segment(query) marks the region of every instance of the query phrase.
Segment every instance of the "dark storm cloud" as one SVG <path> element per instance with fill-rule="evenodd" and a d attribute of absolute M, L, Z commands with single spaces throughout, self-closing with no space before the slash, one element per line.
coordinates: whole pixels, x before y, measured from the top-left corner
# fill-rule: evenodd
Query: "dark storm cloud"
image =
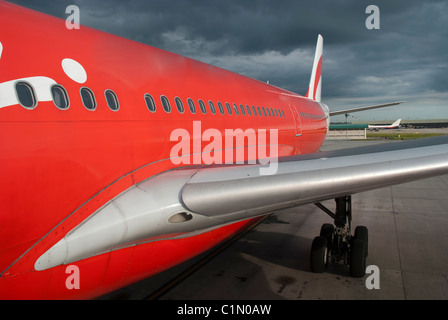
<path fill-rule="evenodd" d="M 119 0 L 37 0 L 21 1 L 12 1 L 62 18 L 66 17 L 65 8 L 72 3 L 81 9 L 81 24 L 92 27 L 223 67 L 263 81 L 269 80 L 274 84 L 302 94 L 306 92 L 317 34 L 321 33 L 324 37 L 324 70 L 323 97 L 325 101 L 344 107 L 352 105 L 378 103 L 392 99 L 405 100 L 415 100 L 414 106 L 409 102 L 410 110 L 427 101 L 439 106 L 437 110 L 443 117 L 448 118 L 448 109 L 446 105 L 448 80 L 448 5 L 447 1 L 393 0 L 372 1 L 346 0 L 329 0 L 311 1 L 289 0 L 274 1 L 264 0 L 148 0 Z M 380 30 L 369 30 L 365 27 L 366 7 L 375 3 L 380 9 Z"/>
<path fill-rule="evenodd" d="M 272 49 L 286 53 L 298 47 L 308 46 L 315 43 L 317 32 L 324 34 L 329 42 L 339 44 L 354 41 L 364 36 L 365 5 L 360 1 L 301 1 L 293 0 L 271 1 L 247 0 L 243 1 L 201 0 L 178 0 L 174 1 L 158 0 L 145 1 L 139 0 L 103 0 L 99 1 L 85 0 L 64 0 L 60 1 L 46 0 L 16 0 L 15 2 L 62 18 L 66 17 L 64 8 L 71 3 L 77 5 L 81 8 L 83 24 L 130 38 L 143 40 L 159 46 L 164 46 L 162 34 L 181 30 L 186 39 L 191 40 L 200 39 L 213 42 L 224 42 L 219 52 L 253 53 Z"/>

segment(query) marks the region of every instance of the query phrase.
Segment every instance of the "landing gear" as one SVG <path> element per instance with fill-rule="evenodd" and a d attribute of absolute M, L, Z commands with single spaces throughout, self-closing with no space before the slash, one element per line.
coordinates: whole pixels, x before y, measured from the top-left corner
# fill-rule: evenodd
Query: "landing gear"
<path fill-rule="evenodd" d="M 314 239 L 314 240 L 312 244 L 311 253 L 311 267 L 314 273 L 322 273 L 326 270 L 327 266 L 328 252 L 328 245 L 327 240 L 325 237 L 319 236 Z"/>
<path fill-rule="evenodd" d="M 351 218 L 352 214 L 351 203 L 351 196 L 336 198 L 336 213 L 332 212 L 320 203 L 315 204 L 334 219 L 334 225 L 330 224 L 324 224 L 321 229 L 320 234 L 313 241 L 311 251 L 311 268 L 312 272 L 319 273 L 324 273 L 329 263 L 349 266 L 351 276 L 359 278 L 365 276 L 366 262 L 366 258 L 368 254 L 368 229 L 363 226 L 356 227 L 353 237 L 351 234 Z"/>

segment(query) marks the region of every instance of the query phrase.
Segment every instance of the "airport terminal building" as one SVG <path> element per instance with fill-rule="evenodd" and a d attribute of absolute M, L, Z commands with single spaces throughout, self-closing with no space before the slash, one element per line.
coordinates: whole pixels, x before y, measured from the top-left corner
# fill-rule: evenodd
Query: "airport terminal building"
<path fill-rule="evenodd" d="M 330 128 L 326 140 L 357 140 L 362 139 L 360 140 L 366 139 L 367 135 L 366 132 L 369 124 L 355 124 L 348 123 L 344 124 L 330 124 Z"/>

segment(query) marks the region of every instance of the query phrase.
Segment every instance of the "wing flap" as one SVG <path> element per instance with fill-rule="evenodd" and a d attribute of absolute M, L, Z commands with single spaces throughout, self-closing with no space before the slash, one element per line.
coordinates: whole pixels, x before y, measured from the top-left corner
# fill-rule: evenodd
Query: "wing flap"
<path fill-rule="evenodd" d="M 278 164 L 278 170 L 275 175 L 263 176 L 258 175 L 259 165 L 238 167 L 206 168 L 198 171 L 183 188 L 180 195 L 183 205 L 193 212 L 207 216 L 217 216 L 229 214 L 246 215 L 251 216 L 261 213 L 342 196 L 448 173 L 448 137 L 433 139 L 428 146 L 422 146 L 421 142 L 404 144 L 396 150 L 391 150 L 391 146 L 385 147 L 383 151 L 368 152 L 366 148 L 333 153 L 322 153 L 311 156 L 289 158 L 285 161 Z M 397 145 L 402 143 L 393 143 Z"/>

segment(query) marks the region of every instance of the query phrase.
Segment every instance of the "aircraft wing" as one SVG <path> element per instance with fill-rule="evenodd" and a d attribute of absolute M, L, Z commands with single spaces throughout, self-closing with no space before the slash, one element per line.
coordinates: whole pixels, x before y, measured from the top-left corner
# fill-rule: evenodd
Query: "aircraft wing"
<path fill-rule="evenodd" d="M 317 153 L 310 155 L 289 157 L 278 162 L 278 172 L 273 175 L 259 176 L 258 171 L 260 166 L 233 167 L 199 170 L 183 187 L 180 196 L 185 207 L 194 212 L 208 216 L 217 216 L 229 214 L 254 215 L 261 213 L 339 197 L 437 175 L 448 173 L 448 136 L 438 138 L 424 139 L 407 142 L 399 142 L 381 145 Z"/>
<path fill-rule="evenodd" d="M 368 106 L 361 107 L 349 109 L 341 110 L 330 112 L 330 116 L 333 116 L 346 114 L 356 112 L 364 111 L 373 109 L 386 107 L 393 106 L 400 104 L 405 103 L 405 101 L 396 101 L 398 102 L 394 102 L 383 104 Z"/>
<path fill-rule="evenodd" d="M 258 216 L 294 206 L 346 196 L 356 193 L 448 173 L 448 136 L 434 138 L 333 151 L 283 158 L 269 165 L 278 165 L 276 173 L 271 175 L 260 175 L 260 169 L 267 165 L 201 166 L 172 170 L 140 182 L 108 202 L 77 227 L 69 232 L 64 237 L 37 260 L 35 266 L 36 270 L 43 270 L 62 264 L 66 264 L 123 247 L 145 242 L 186 237 L 211 230 L 224 225 Z"/>

